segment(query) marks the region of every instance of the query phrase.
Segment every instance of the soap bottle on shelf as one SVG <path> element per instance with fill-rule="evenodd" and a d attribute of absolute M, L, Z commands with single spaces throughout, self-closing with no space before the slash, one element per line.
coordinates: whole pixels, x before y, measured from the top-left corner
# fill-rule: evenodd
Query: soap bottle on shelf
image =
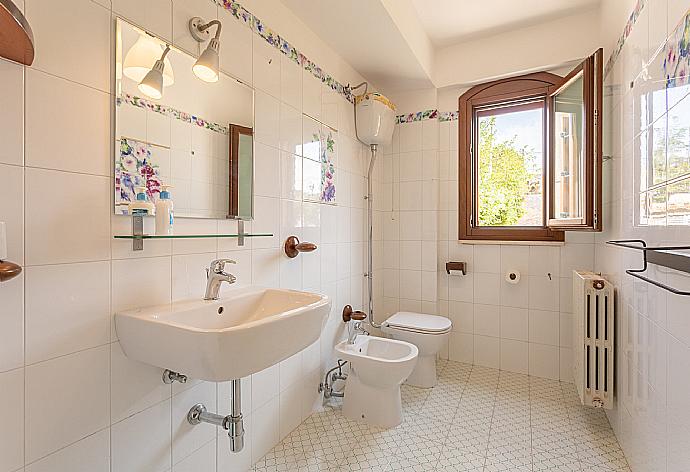
<path fill-rule="evenodd" d="M 129 211 L 132 216 L 151 216 L 155 215 L 155 207 L 153 203 L 149 201 L 147 196 L 145 187 L 136 187 L 136 200 L 130 203 L 128 207 Z"/>
<path fill-rule="evenodd" d="M 155 229 L 156 235 L 172 235 L 173 233 L 174 216 L 173 207 L 173 202 L 171 199 L 169 189 L 171 185 L 162 185 L 162 191 L 160 192 L 159 199 L 155 205 L 155 213 L 156 217 L 155 224 Z"/>

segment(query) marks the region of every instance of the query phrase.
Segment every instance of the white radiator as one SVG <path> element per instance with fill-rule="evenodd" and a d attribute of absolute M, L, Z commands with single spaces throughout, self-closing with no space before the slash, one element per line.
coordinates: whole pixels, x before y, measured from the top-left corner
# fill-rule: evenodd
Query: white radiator
<path fill-rule="evenodd" d="M 614 307 L 614 287 L 599 275 L 589 272 L 573 271 L 573 361 L 574 379 L 582 404 L 593 407 L 609 409 L 613 408 L 614 364 L 614 334 L 615 330 Z"/>

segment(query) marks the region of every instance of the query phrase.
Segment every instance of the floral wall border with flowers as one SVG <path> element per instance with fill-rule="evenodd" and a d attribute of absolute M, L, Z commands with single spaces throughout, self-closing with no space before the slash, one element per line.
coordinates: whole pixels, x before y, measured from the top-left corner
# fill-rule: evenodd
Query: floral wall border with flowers
<path fill-rule="evenodd" d="M 196 125 L 217 133 L 229 135 L 229 127 L 218 123 L 208 121 L 195 115 L 161 104 L 153 102 L 143 98 L 125 93 L 122 93 L 116 100 L 116 105 L 119 106 L 126 104 L 158 113 L 182 121 Z"/>
<path fill-rule="evenodd" d="M 667 89 L 687 85 L 690 81 L 690 10 L 688 10 L 678 23 L 665 44 L 663 50 L 660 54 L 664 55 L 663 66 L 663 71 Z"/>
<path fill-rule="evenodd" d="M 354 98 L 348 86 L 344 86 L 301 53 L 284 38 L 267 26 L 257 17 L 243 7 L 238 2 L 230 0 L 210 0 L 215 4 L 230 12 L 235 18 L 241 21 L 270 44 L 296 63 L 309 72 L 334 91 L 342 95 L 353 104 Z M 619 56 L 623 46 L 630 34 L 641 12 L 646 4 L 646 0 L 638 0 L 626 23 L 623 31 L 605 66 L 604 75 L 608 75 Z M 457 111 L 445 112 L 440 112 L 436 109 L 422 111 L 396 116 L 396 124 L 400 124 L 437 118 L 440 122 L 457 120 L 459 116 Z"/>
<path fill-rule="evenodd" d="M 341 95 L 351 103 L 354 103 L 354 98 L 349 87 L 342 84 L 309 59 L 275 31 L 264 24 L 263 21 L 248 11 L 237 2 L 229 0 L 210 0 L 215 4 L 231 13 L 234 17 L 242 22 L 254 32 L 261 37 L 270 45 L 277 49 L 291 60 L 318 79 L 324 84 L 332 90 Z"/>

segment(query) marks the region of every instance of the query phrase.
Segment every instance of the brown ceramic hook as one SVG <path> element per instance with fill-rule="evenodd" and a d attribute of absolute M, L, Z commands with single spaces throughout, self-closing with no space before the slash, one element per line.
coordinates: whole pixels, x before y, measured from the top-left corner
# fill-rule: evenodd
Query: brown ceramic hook
<path fill-rule="evenodd" d="M 284 247 L 285 254 L 290 258 L 294 258 L 301 252 L 311 252 L 317 249 L 317 245 L 312 243 L 305 242 L 301 244 L 299 240 L 296 236 L 291 236 L 286 239 Z"/>
<path fill-rule="evenodd" d="M 4 282 L 9 280 L 19 275 L 23 269 L 18 265 L 11 262 L 4 261 L 0 261 L 0 282 Z"/>
<path fill-rule="evenodd" d="M 363 321 L 367 317 L 366 313 L 358 310 L 354 311 L 351 305 L 346 305 L 343 309 L 342 316 L 344 322 L 349 322 L 350 320 Z"/>

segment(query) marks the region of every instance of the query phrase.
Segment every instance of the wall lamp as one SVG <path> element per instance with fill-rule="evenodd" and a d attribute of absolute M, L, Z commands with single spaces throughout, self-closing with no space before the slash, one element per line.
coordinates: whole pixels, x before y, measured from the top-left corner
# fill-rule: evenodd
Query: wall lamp
<path fill-rule="evenodd" d="M 202 80 L 206 82 L 217 82 L 219 78 L 219 51 L 220 45 L 219 38 L 221 33 L 222 25 L 219 20 L 213 20 L 207 23 L 201 17 L 192 17 L 189 22 L 189 29 L 192 36 L 197 42 L 201 43 L 209 40 L 207 48 L 201 54 L 192 68 L 195 75 Z M 213 26 L 217 26 L 215 36 L 211 38 L 209 29 Z"/>
<path fill-rule="evenodd" d="M 164 78 L 163 74 L 165 67 L 165 59 L 170 50 L 170 46 L 167 44 L 160 58 L 155 63 L 153 67 L 148 72 L 141 81 L 138 86 L 139 90 L 144 94 L 154 99 L 161 99 L 163 92 Z"/>

